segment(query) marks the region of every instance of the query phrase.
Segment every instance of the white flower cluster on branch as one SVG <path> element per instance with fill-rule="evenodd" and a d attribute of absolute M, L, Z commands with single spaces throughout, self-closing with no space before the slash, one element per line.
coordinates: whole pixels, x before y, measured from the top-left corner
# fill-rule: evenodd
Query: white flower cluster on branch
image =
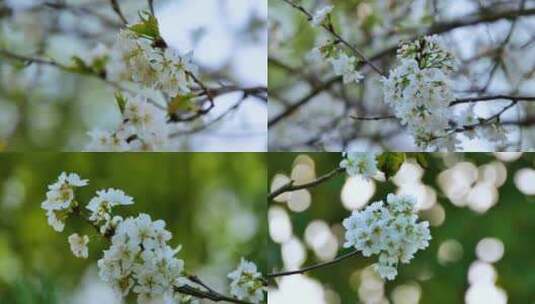
<path fill-rule="evenodd" d="M 363 210 L 354 212 L 342 222 L 346 230 L 345 236 L 346 240 L 344 247 L 353 247 L 362 252 L 363 256 L 379 255 L 378 262 L 373 266 L 383 279 L 393 280 L 397 275 L 397 267 L 399 263 L 409 263 L 417 251 L 425 249 L 429 244 L 431 238 L 428 221 L 418 222 L 418 217 L 414 212 L 415 197 L 399 196 L 389 193 L 386 204 L 382 201 L 374 202 Z"/>
<path fill-rule="evenodd" d="M 455 69 L 456 65 L 453 55 L 442 46 L 437 36 L 429 36 L 403 45 L 398 51 L 399 65 L 391 71 L 389 78 L 383 78 L 385 102 L 392 107 L 394 113 L 409 130 L 414 137 L 417 145 L 423 149 L 438 143 L 434 139 L 448 137 L 449 122 L 452 118 L 452 112 L 449 105 L 454 98 L 451 88 L 450 73 Z M 444 141 L 436 148 L 454 150 L 456 142 L 454 136 L 448 141 Z"/>
<path fill-rule="evenodd" d="M 459 133 L 463 133 L 471 140 L 477 136 L 495 142 L 502 144 L 506 141 L 506 130 L 496 122 L 481 123 L 481 119 L 475 116 L 473 104 L 469 106 L 456 116 L 450 104 L 456 99 L 452 89 L 452 83 L 451 74 L 457 69 L 457 61 L 454 55 L 447 50 L 438 36 L 434 35 L 421 38 L 409 43 L 403 44 L 398 50 L 399 65 L 391 70 L 388 78 L 383 77 L 384 93 L 384 100 L 393 110 L 395 115 L 400 119 L 402 124 L 407 126 L 414 138 L 417 146 L 424 149 L 453 151 L 458 150 L 460 141 L 457 137 Z"/>
<path fill-rule="evenodd" d="M 73 173 L 62 173 L 54 184 L 48 186 L 47 198 L 42 204 L 42 208 L 46 210 L 49 224 L 57 231 L 63 231 L 66 219 L 71 215 L 80 216 L 97 230 L 103 238 L 110 241 L 110 247 L 103 252 L 103 256 L 98 261 L 99 275 L 102 280 L 110 285 L 122 299 L 131 294 L 137 295 L 137 302 L 141 304 L 156 303 L 200 303 L 197 298 L 206 298 L 215 301 L 225 301 L 237 303 L 260 303 L 264 301 L 265 286 L 262 277 L 254 263 L 242 259 L 238 268 L 227 276 L 231 281 L 231 293 L 235 298 L 226 297 L 210 288 L 196 277 L 194 278 L 185 272 L 184 261 L 176 257 L 181 247 L 174 249 L 168 243 L 172 238 L 171 232 L 167 230 L 165 220 L 152 220 L 148 214 L 141 213 L 136 217 L 124 217 L 112 214 L 114 207 L 133 204 L 133 198 L 127 195 L 121 190 L 111 188 L 99 191 L 84 208 L 75 199 L 75 188 L 85 186 L 89 183 Z M 89 258 L 88 244 L 90 238 L 86 235 L 81 236 L 76 232 L 67 237 L 72 253 L 78 258 Z M 205 291 L 190 286 L 191 283 L 201 286 Z"/>
<path fill-rule="evenodd" d="M 46 200 L 40 206 L 47 211 L 48 224 L 53 227 L 55 231 L 62 232 L 64 228 L 66 219 L 73 213 L 74 209 L 78 207 L 78 203 L 75 199 L 75 194 L 74 192 L 75 188 L 86 186 L 89 182 L 87 180 L 83 180 L 76 174 L 72 173 L 68 174 L 63 171 L 56 182 L 48 186 L 48 191 L 46 194 Z"/>
<path fill-rule="evenodd" d="M 355 152 L 343 152 L 344 159 L 340 163 L 340 167 L 346 169 L 347 174 L 351 176 L 361 175 L 365 178 L 371 178 L 375 176 L 378 172 L 377 163 L 377 156 L 375 153 Z"/>
<path fill-rule="evenodd" d="M 258 303 L 264 300 L 264 294 L 267 290 L 263 282 L 261 273 L 257 271 L 257 265 L 242 258 L 241 262 L 237 269 L 229 274 L 228 277 L 232 280 L 231 285 L 231 294 L 241 300 L 248 300 L 254 303 Z"/>
<path fill-rule="evenodd" d="M 95 130 L 89 133 L 92 140 L 85 149 L 89 151 L 112 151 L 116 152 L 135 151 L 164 151 L 170 149 L 169 136 L 169 127 L 166 113 L 149 102 L 146 97 L 139 95 L 127 99 L 122 114 L 123 118 L 121 123 L 114 132 Z"/>
<path fill-rule="evenodd" d="M 359 61 L 355 56 L 349 55 L 342 49 L 338 45 L 338 41 L 335 42 L 331 41 L 322 41 L 317 47 L 313 48 L 307 56 L 309 60 L 321 62 L 322 61 L 326 61 L 331 64 L 333 71 L 337 76 L 342 76 L 343 84 L 358 83 L 365 77 L 357 69 L 357 65 Z M 311 24 L 315 26 L 322 26 L 329 27 L 332 25 L 324 25 L 326 19 L 335 7 L 330 5 L 317 10 L 312 17 Z"/>
<path fill-rule="evenodd" d="M 155 46 L 153 41 L 145 37 L 141 37 L 137 34 L 129 29 L 124 29 L 118 34 L 117 41 L 111 50 L 110 57 L 106 66 L 106 70 L 109 78 L 116 81 L 121 80 L 132 81 L 141 84 L 146 87 L 161 91 L 172 97 L 179 95 L 189 94 L 194 83 L 192 76 L 198 73 L 198 67 L 192 62 L 192 52 L 180 55 L 178 52 L 167 47 L 163 48 Z"/>
<path fill-rule="evenodd" d="M 332 5 L 328 5 L 323 7 L 322 8 L 317 10 L 312 17 L 311 23 L 315 26 L 320 26 L 325 20 L 332 11 L 334 8 L 334 6 Z"/>
<path fill-rule="evenodd" d="M 141 214 L 136 218 L 130 217 L 120 221 L 111 240 L 111 246 L 104 253 L 103 258 L 98 261 L 99 273 L 102 280 L 109 283 L 120 295 L 127 296 L 131 291 L 138 295 L 138 303 L 150 303 L 153 299 L 164 298 L 176 299 L 175 288 L 185 284 L 184 265 L 183 260 L 175 258 L 178 250 L 172 249 L 167 243 L 172 237 L 171 233 L 165 229 L 165 222 L 161 220 L 152 221 L 149 215 Z"/>

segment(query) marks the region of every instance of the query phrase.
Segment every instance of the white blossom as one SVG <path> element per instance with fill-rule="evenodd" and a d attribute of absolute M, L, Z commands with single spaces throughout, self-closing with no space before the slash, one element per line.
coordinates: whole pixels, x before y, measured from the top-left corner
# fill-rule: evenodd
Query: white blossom
<path fill-rule="evenodd" d="M 88 257 L 88 250 L 87 245 L 89 241 L 89 237 L 86 235 L 82 236 L 82 237 L 76 233 L 72 234 L 68 237 L 68 241 L 70 245 L 70 248 L 72 252 L 75 256 L 80 258 L 84 258 L 84 259 Z"/>
<path fill-rule="evenodd" d="M 160 297 L 169 297 L 174 298 L 178 297 L 175 291 L 175 287 L 182 286 L 185 278 L 183 274 L 184 262 L 174 256 L 179 252 L 167 245 L 167 241 L 171 239 L 171 233 L 165 229 L 165 222 L 161 220 L 152 221 L 149 215 L 141 214 L 136 218 L 130 217 L 123 220 L 119 223 L 111 240 L 112 242 L 110 248 L 104 251 L 104 257 L 98 261 L 99 273 L 101 278 L 110 284 L 120 295 L 125 296 L 132 292 L 138 295 L 138 303 L 149 303 L 153 300 Z"/>
<path fill-rule="evenodd" d="M 482 137 L 492 142 L 495 142 L 499 144 L 497 145 L 505 145 L 507 142 L 508 137 L 507 136 L 507 131 L 504 126 L 499 124 L 498 122 L 493 122 L 495 123 L 487 124 L 485 125 L 477 128 L 476 133 Z"/>
<path fill-rule="evenodd" d="M 97 191 L 97 196 L 91 199 L 86 208 L 92 212 L 88 219 L 101 227 L 100 232 L 104 235 L 114 227 L 111 222 L 112 220 L 112 216 L 111 212 L 113 207 L 120 205 L 129 205 L 133 204 L 133 199 L 121 190 L 110 188 L 110 189 Z M 118 218 L 114 219 L 117 223 Z"/>
<path fill-rule="evenodd" d="M 331 58 L 329 60 L 334 70 L 334 73 L 338 76 L 343 76 L 343 81 L 345 85 L 352 82 L 359 83 L 364 77 L 360 72 L 356 70 L 356 57 L 350 56 L 344 53 L 340 53 L 337 57 Z"/>
<path fill-rule="evenodd" d="M 418 222 L 418 217 L 414 212 L 415 198 L 410 196 L 399 196 L 389 193 L 386 204 L 382 201 L 374 202 L 363 210 L 359 211 L 353 211 L 351 215 L 342 222 L 346 230 L 344 248 L 353 247 L 362 252 L 363 256 L 379 255 L 378 262 L 373 267 L 383 279 L 393 280 L 397 275 L 397 264 L 402 263 L 409 263 L 417 251 L 425 249 L 428 245 L 431 238 L 428 221 Z"/>
<path fill-rule="evenodd" d="M 420 69 L 417 61 L 413 59 L 401 59 L 399 66 L 391 71 L 389 78 L 383 78 L 385 102 L 391 106 L 396 116 L 400 119 L 402 124 L 407 126 L 415 138 L 417 144 L 424 148 L 431 144 L 432 140 L 437 137 L 444 136 L 448 128 L 452 113 L 449 107 L 449 103 L 454 99 L 451 89 L 450 81 L 446 75 L 442 70 L 436 68 Z"/>
<path fill-rule="evenodd" d="M 353 176 L 360 175 L 366 178 L 370 178 L 375 176 L 378 172 L 376 156 L 377 157 L 376 153 L 353 152 L 343 152 L 344 159 L 340 163 L 340 168 L 345 168 L 348 175 Z"/>
<path fill-rule="evenodd" d="M 138 95 L 134 97 L 129 97 L 124 108 L 123 117 L 122 121 L 114 132 L 96 130 L 89 133 L 92 139 L 90 143 L 86 146 L 86 150 L 91 151 L 114 151 L 118 152 L 131 151 L 164 151 L 169 150 L 170 145 L 169 141 L 170 127 L 167 123 L 167 114 L 165 110 L 160 109 L 153 104 L 144 96 Z"/>
<path fill-rule="evenodd" d="M 263 300 L 266 289 L 261 279 L 262 277 L 261 273 L 257 271 L 257 266 L 252 262 L 250 262 L 242 258 L 238 268 L 232 272 L 228 274 L 228 278 L 232 280 L 231 285 L 231 294 L 238 299 L 241 300 L 251 301 L 253 303 L 259 303 Z"/>
<path fill-rule="evenodd" d="M 311 22 L 314 26 L 320 26 L 324 21 L 330 12 L 331 13 L 334 8 L 335 7 L 331 5 L 327 5 L 316 11 L 313 16 Z"/>
<path fill-rule="evenodd" d="M 41 208 L 47 211 L 48 222 L 56 231 L 61 232 L 64 228 L 64 221 L 72 211 L 72 208 L 76 207 L 78 203 L 74 202 L 75 196 L 74 192 L 75 188 L 86 186 L 89 181 L 81 179 L 76 173 L 68 173 L 62 172 L 56 182 L 48 186 L 48 190 L 46 194 L 46 200 L 41 204 Z"/>
<path fill-rule="evenodd" d="M 460 112 L 460 113 L 456 118 L 457 124 L 458 124 L 460 128 L 464 128 L 469 127 L 462 133 L 466 136 L 471 139 L 473 139 L 477 136 L 476 131 L 477 128 L 472 126 L 478 125 L 479 121 L 478 117 L 474 114 L 474 109 L 475 105 L 471 103 L 467 108 Z"/>
<path fill-rule="evenodd" d="M 163 49 L 152 46 L 150 40 L 138 36 L 129 30 L 123 30 L 118 34 L 116 43 L 112 48 L 106 68 L 109 78 L 116 81 L 123 80 L 133 81 L 141 84 L 146 87 L 161 91 L 173 97 L 181 94 L 185 94 L 189 93 L 194 82 L 192 78 L 188 74 L 195 75 L 198 71 L 198 67 L 192 62 L 192 53 L 180 54 L 176 51 L 172 50 L 168 47 Z"/>

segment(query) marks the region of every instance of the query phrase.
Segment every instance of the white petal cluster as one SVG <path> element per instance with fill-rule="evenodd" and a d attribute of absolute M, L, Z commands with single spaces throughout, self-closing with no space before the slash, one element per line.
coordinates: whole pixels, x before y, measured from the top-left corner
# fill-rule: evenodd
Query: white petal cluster
<path fill-rule="evenodd" d="M 84 259 L 88 257 L 88 249 L 87 245 L 89 242 L 89 238 L 87 235 L 81 236 L 79 234 L 75 233 L 76 234 L 73 234 L 68 237 L 68 241 L 70 245 L 70 248 L 72 252 L 75 256 L 80 258 L 84 258 Z"/>
<path fill-rule="evenodd" d="M 231 295 L 240 300 L 249 301 L 253 303 L 259 303 L 264 300 L 264 294 L 267 290 L 261 279 L 262 277 L 261 273 L 257 271 L 257 267 L 255 263 L 246 260 L 242 258 L 238 268 L 232 272 L 228 274 L 228 278 L 232 280 L 231 285 Z"/>
<path fill-rule="evenodd" d="M 434 139 L 446 136 L 449 125 L 449 121 L 452 117 L 452 112 L 448 105 L 455 99 L 451 90 L 451 83 L 447 74 L 444 70 L 436 68 L 420 68 L 418 61 L 411 58 L 402 58 L 400 62 L 399 66 L 392 70 L 389 77 L 383 79 L 385 99 L 385 102 L 391 106 L 396 116 L 400 119 L 402 124 L 406 125 L 415 138 L 416 144 L 421 147 L 426 148 L 431 145 Z"/>
<path fill-rule="evenodd" d="M 48 190 L 46 194 L 46 200 L 41 205 L 42 208 L 47 211 L 48 222 L 56 231 L 61 232 L 64 228 L 66 218 L 73 212 L 73 208 L 78 206 L 75 200 L 75 194 L 74 192 L 75 188 L 86 186 L 89 182 L 86 180 L 82 180 L 77 174 L 71 173 L 68 174 L 64 172 L 61 173 L 56 182 L 48 186 Z"/>
<path fill-rule="evenodd" d="M 359 83 L 364 77 L 360 72 L 356 70 L 356 58 L 352 56 L 348 56 L 347 54 L 343 53 L 339 53 L 336 57 L 328 59 L 332 65 L 335 75 L 343 77 L 343 83 L 347 84 L 352 82 Z"/>
<path fill-rule="evenodd" d="M 354 212 L 342 222 L 346 230 L 345 236 L 346 240 L 344 247 L 353 247 L 362 252 L 363 256 L 379 255 L 378 262 L 374 267 L 383 279 L 393 280 L 397 275 L 397 264 L 402 263 L 409 263 L 417 251 L 425 249 L 429 244 L 431 238 L 428 221 L 418 222 L 418 217 L 414 212 L 414 205 L 416 201 L 414 197 L 388 194 L 386 204 L 382 201 L 374 202 L 363 210 Z"/>
<path fill-rule="evenodd" d="M 371 178 L 375 176 L 378 172 L 376 156 L 378 156 L 374 153 L 354 152 L 343 152 L 344 159 L 340 163 L 340 168 L 345 168 L 348 175 L 353 176 L 360 175 L 366 178 Z"/>
<path fill-rule="evenodd" d="M 91 199 L 86 208 L 92 212 L 89 218 L 95 225 L 100 226 L 100 230 L 101 234 L 105 235 L 115 228 L 120 220 L 120 217 L 112 218 L 112 207 L 120 205 L 132 205 L 133 201 L 132 197 L 128 196 L 121 190 L 110 188 L 111 189 L 97 191 L 97 196 Z"/>
<path fill-rule="evenodd" d="M 183 274 L 184 262 L 175 257 L 179 250 L 172 249 L 167 243 L 172 237 L 171 233 L 165 229 L 165 222 L 161 220 L 152 221 L 149 215 L 141 214 L 136 218 L 130 217 L 120 221 L 111 240 L 111 245 L 109 249 L 105 250 L 103 258 L 98 261 L 99 273 L 101 279 L 110 284 L 119 295 L 126 296 L 131 292 L 137 294 L 139 303 L 149 303 L 155 299 L 163 297 L 178 298 L 175 288 L 183 285 L 185 281 Z"/>
<path fill-rule="evenodd" d="M 161 91 L 172 97 L 190 93 L 194 80 L 191 76 L 197 74 L 198 70 L 197 66 L 193 64 L 191 52 L 183 55 L 168 48 L 163 49 L 153 46 L 151 40 L 139 37 L 131 31 L 127 29 L 121 31 L 118 35 L 116 43 L 112 49 L 109 60 L 106 67 L 107 75 L 111 80 L 122 80 L 133 81 L 141 84 L 147 87 Z"/>
<path fill-rule="evenodd" d="M 453 118 L 453 114 L 448 104 L 455 99 L 451 89 L 450 73 L 456 69 L 456 58 L 442 46 L 438 36 L 429 36 L 402 45 L 398 50 L 399 65 L 391 71 L 389 77 L 383 79 L 385 102 L 391 106 L 396 116 L 400 119 L 402 124 L 407 125 L 409 130 L 415 139 L 415 143 L 420 147 L 425 149 L 430 148 L 437 150 L 454 150 L 456 145 L 455 134 L 448 133 L 449 123 Z"/>
<path fill-rule="evenodd" d="M 322 7 L 323 8 L 317 10 L 314 14 L 311 20 L 311 23 L 315 26 L 320 26 L 324 21 L 330 12 L 331 13 L 334 8 L 334 6 L 330 5 L 329 5 Z"/>
<path fill-rule="evenodd" d="M 137 151 L 164 151 L 169 149 L 169 126 L 167 123 L 167 115 L 165 111 L 150 103 L 144 96 L 139 95 L 128 99 L 124 109 L 122 122 L 114 132 L 95 130 L 89 133 L 91 141 L 85 149 L 89 151 L 110 151 L 114 152 Z"/>

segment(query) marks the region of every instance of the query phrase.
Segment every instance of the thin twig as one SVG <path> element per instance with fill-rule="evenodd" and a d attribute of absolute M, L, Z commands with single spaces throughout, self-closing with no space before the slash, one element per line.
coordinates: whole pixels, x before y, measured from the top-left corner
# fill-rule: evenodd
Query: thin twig
<path fill-rule="evenodd" d="M 501 95 L 494 95 L 492 96 L 473 97 L 456 99 L 456 100 L 449 103 L 449 106 L 452 107 L 460 104 L 473 103 L 486 102 L 504 100 L 508 100 L 515 101 L 515 105 L 519 101 L 535 102 L 535 96 L 523 96 Z M 374 120 L 380 120 L 393 119 L 397 117 L 390 115 L 388 116 L 362 117 L 350 116 L 352 119 L 365 121 Z"/>
<path fill-rule="evenodd" d="M 129 23 L 123 14 L 117 0 L 110 0 L 110 5 L 111 3 L 112 8 L 121 20 L 125 25 Z"/>
<path fill-rule="evenodd" d="M 148 2 L 149 9 L 152 15 L 156 14 L 155 13 L 153 0 L 147 0 Z"/>
<path fill-rule="evenodd" d="M 500 95 L 495 95 L 491 96 L 473 97 L 457 99 L 449 104 L 449 106 L 454 106 L 459 104 L 468 103 L 473 103 L 489 101 L 497 100 L 502 99 L 518 101 L 535 101 L 535 96 L 520 96 Z"/>
<path fill-rule="evenodd" d="M 340 42 L 350 49 L 354 53 L 359 57 L 374 70 L 381 75 L 386 76 L 386 74 L 382 71 L 369 59 L 368 59 L 366 55 L 357 48 L 347 41 L 337 33 L 331 23 L 322 23 L 321 27 L 328 32 Z M 310 22 L 313 18 L 312 14 L 305 9 L 304 7 L 289 0 L 283 0 L 284 2 L 303 13 L 307 18 Z"/>
<path fill-rule="evenodd" d="M 87 15 L 92 16 L 100 20 L 104 24 L 112 27 L 117 28 L 121 26 L 121 24 L 112 19 L 105 15 L 101 14 L 96 11 L 89 8 L 80 6 L 68 5 L 64 3 L 52 2 L 44 2 L 42 5 L 51 9 L 69 11 L 76 15 Z M 38 5 L 35 9 L 39 9 Z"/>
<path fill-rule="evenodd" d="M 275 190 L 268 195 L 268 200 L 271 200 L 283 193 L 307 188 L 311 188 L 316 186 L 336 176 L 341 173 L 346 169 L 339 167 L 318 178 L 313 181 L 307 183 L 295 185 L 295 181 L 292 180 L 279 188 Z"/>
<path fill-rule="evenodd" d="M 352 119 L 362 121 L 374 121 L 383 120 L 394 119 L 397 117 L 393 115 L 389 115 L 391 116 L 384 116 L 368 117 L 350 116 Z"/>
<path fill-rule="evenodd" d="M 359 250 L 355 250 L 353 251 L 348 253 L 340 256 L 331 261 L 326 262 L 308 266 L 298 270 L 282 272 L 275 273 L 271 273 L 266 275 L 267 278 L 273 278 L 282 276 L 286 276 L 298 274 L 302 274 L 306 272 L 321 268 L 338 263 L 351 257 L 355 256 L 359 254 Z"/>
<path fill-rule="evenodd" d="M 192 296 L 197 298 L 210 300 L 214 302 L 225 302 L 241 304 L 252 304 L 252 303 L 224 295 L 214 289 L 210 287 L 205 283 L 197 276 L 192 274 L 187 275 L 187 277 L 190 281 L 201 286 L 207 290 L 205 291 L 200 290 L 187 284 L 179 287 L 175 287 L 174 290 L 179 293 Z M 103 238 L 108 241 L 111 241 L 115 231 L 111 230 L 110 232 L 105 235 L 100 234 L 100 227 L 93 222 L 89 220 L 89 215 L 86 209 L 82 208 L 79 205 L 74 208 L 73 213 L 74 215 L 79 216 L 86 222 L 97 230 L 98 235 L 102 235 Z"/>

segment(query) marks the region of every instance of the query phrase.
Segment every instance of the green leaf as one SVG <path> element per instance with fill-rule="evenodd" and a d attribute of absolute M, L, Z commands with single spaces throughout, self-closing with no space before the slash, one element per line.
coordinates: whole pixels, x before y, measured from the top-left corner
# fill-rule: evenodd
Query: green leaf
<path fill-rule="evenodd" d="M 77 56 L 74 56 L 70 59 L 73 61 L 73 65 L 68 68 L 70 71 L 81 74 L 94 74 L 94 72 L 93 68 L 85 63 L 81 58 Z"/>
<path fill-rule="evenodd" d="M 399 170 L 406 158 L 406 154 L 398 152 L 398 153 L 389 152 L 385 152 L 377 157 L 378 168 L 384 173 L 387 179 L 388 179 L 395 175 Z"/>
<path fill-rule="evenodd" d="M 170 102 L 168 104 L 168 113 L 170 114 L 174 114 L 178 112 L 195 112 L 199 110 L 199 108 L 196 104 L 192 102 L 193 96 L 194 95 L 189 94 L 187 95 L 177 95 L 176 97 L 172 98 Z"/>
<path fill-rule="evenodd" d="M 115 95 L 116 101 L 121 113 L 125 114 L 124 113 L 124 112 L 127 101 L 125 97 L 122 93 L 118 92 L 116 92 Z"/>
<path fill-rule="evenodd" d="M 141 22 L 128 27 L 128 29 L 140 36 L 154 40 L 158 40 L 160 37 L 159 27 L 158 22 L 155 16 L 147 12 L 141 12 L 139 15 Z"/>
<path fill-rule="evenodd" d="M 417 162 L 422 168 L 427 169 L 429 165 L 427 158 L 428 154 L 426 153 L 420 153 L 414 152 L 412 153 L 407 153 L 406 157 L 409 158 L 414 158 Z"/>
<path fill-rule="evenodd" d="M 109 57 L 105 56 L 104 57 L 100 57 L 95 59 L 92 63 L 92 68 L 95 73 L 100 75 L 106 71 L 106 65 Z"/>

